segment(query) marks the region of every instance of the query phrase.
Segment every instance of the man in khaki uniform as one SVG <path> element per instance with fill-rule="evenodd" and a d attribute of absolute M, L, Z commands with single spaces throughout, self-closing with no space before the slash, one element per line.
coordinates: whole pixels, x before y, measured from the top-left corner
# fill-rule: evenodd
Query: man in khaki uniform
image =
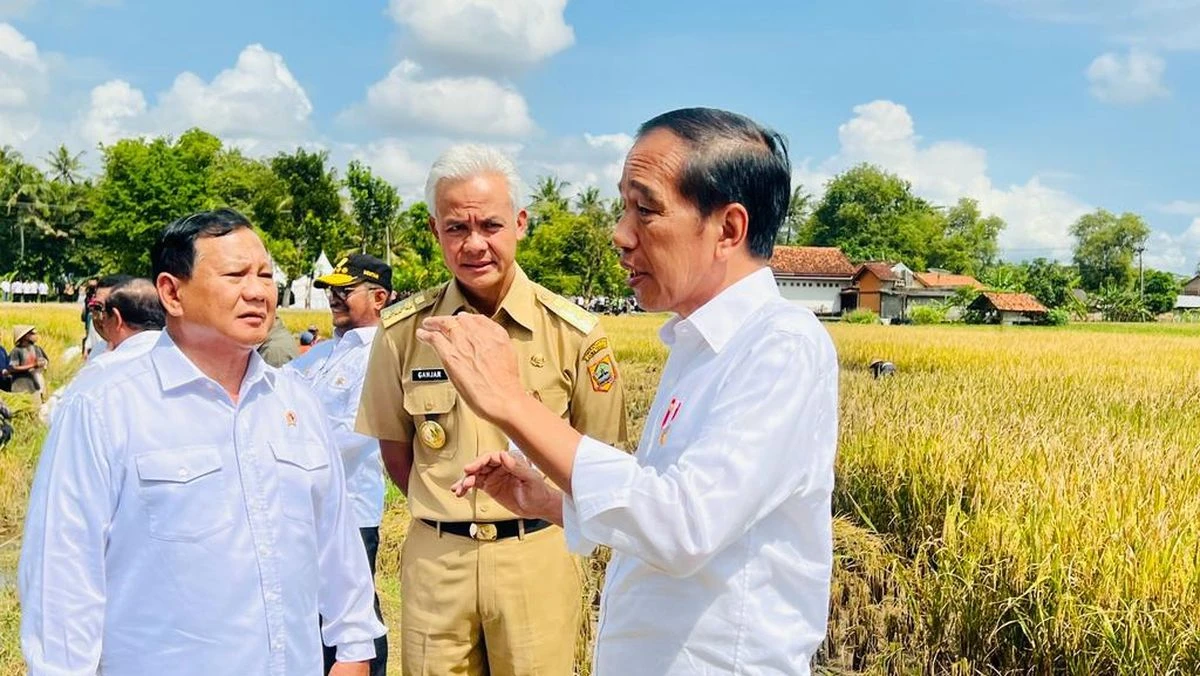
<path fill-rule="evenodd" d="M 435 162 L 426 186 L 432 228 L 455 279 L 440 287 L 419 293 L 383 312 L 383 328 L 374 341 L 358 416 L 357 431 L 379 439 L 387 473 L 406 494 L 413 521 L 402 552 L 402 664 L 405 675 L 471 674 L 564 676 L 571 673 L 580 616 L 580 569 L 566 548 L 562 529 L 542 520 L 521 520 L 481 492 L 468 501 L 455 499 L 450 487 L 463 475 L 463 466 L 480 456 L 509 448 L 509 441 L 499 429 L 479 418 L 460 400 L 434 350 L 416 339 L 415 333 L 424 318 L 470 312 L 488 315 L 504 327 L 519 355 L 521 380 L 529 392 L 583 433 L 618 444 L 626 440 L 626 420 L 623 391 L 612 349 L 596 317 L 532 282 L 515 263 L 516 242 L 526 234 L 526 212 L 517 208 L 517 177 L 511 161 L 493 148 L 457 145 Z"/>

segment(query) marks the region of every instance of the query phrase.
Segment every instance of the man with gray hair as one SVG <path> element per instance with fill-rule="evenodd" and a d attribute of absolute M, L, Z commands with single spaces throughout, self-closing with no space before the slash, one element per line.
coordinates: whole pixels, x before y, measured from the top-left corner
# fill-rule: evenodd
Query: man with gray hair
<path fill-rule="evenodd" d="M 357 431 L 379 439 L 386 471 L 406 495 L 413 520 L 402 551 L 402 672 L 413 675 L 470 674 L 512 675 L 571 674 L 580 615 L 580 570 L 566 548 L 562 529 L 543 519 L 521 519 L 482 492 L 469 501 L 456 500 L 449 489 L 474 459 L 509 447 L 507 436 L 461 401 L 435 351 L 415 338 L 423 319 L 466 312 L 491 317 L 506 333 L 518 357 L 523 389 L 576 429 L 617 444 L 625 441 L 626 424 L 623 393 L 610 343 L 595 317 L 530 280 L 515 262 L 516 244 L 525 235 L 527 215 L 519 206 L 517 173 L 511 161 L 494 148 L 467 145 L 451 148 L 433 165 L 426 185 L 431 227 L 454 279 L 445 285 L 415 295 L 384 312 L 367 369 L 357 423 Z"/>

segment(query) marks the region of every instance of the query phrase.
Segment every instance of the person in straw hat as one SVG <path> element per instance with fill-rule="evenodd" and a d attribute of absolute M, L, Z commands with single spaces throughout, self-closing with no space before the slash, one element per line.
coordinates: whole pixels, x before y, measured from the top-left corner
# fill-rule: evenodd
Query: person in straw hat
<path fill-rule="evenodd" d="M 10 365 L 9 370 L 13 379 L 11 391 L 15 393 L 28 393 L 33 395 L 39 404 L 45 395 L 46 386 L 44 372 L 48 364 L 48 356 L 36 343 L 38 338 L 36 327 L 29 325 L 16 325 L 13 330 L 14 348 L 10 355 Z"/>

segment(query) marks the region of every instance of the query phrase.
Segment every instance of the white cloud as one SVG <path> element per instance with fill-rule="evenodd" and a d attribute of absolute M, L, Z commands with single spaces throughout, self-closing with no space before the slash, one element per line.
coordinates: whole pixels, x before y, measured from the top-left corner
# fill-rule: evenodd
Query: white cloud
<path fill-rule="evenodd" d="M 1070 225 L 1090 208 L 1072 195 L 1047 185 L 1036 175 L 1023 183 L 1006 187 L 996 186 L 988 173 L 986 150 L 960 141 L 924 142 L 917 134 L 913 119 L 904 106 L 890 101 L 879 100 L 854 107 L 855 117 L 838 127 L 840 150 L 837 154 L 813 167 L 810 159 L 794 164 L 793 179 L 819 195 L 831 176 L 861 162 L 875 164 L 911 182 L 916 193 L 938 204 L 953 205 L 961 196 L 978 199 L 982 211 L 1003 217 L 1008 225 L 1000 236 L 1000 247 L 1009 257 L 1017 259 L 1040 256 L 1065 258 L 1069 256 L 1072 242 L 1069 232 Z"/>
<path fill-rule="evenodd" d="M 603 196 L 610 197 L 616 196 L 625 157 L 634 140 L 632 136 L 623 133 L 607 134 L 585 134 L 543 141 L 522 149 L 517 158 L 523 176 L 528 184 L 534 185 L 539 177 L 552 175 L 568 183 L 565 195 L 572 197 L 589 187 L 599 188 Z"/>
<path fill-rule="evenodd" d="M 147 109 L 145 96 L 126 82 L 114 79 L 93 89 L 90 108 L 81 116 L 80 134 L 90 142 L 110 142 L 123 136 L 139 134 L 176 134 L 192 127 L 199 127 L 251 152 L 268 152 L 273 149 L 293 147 L 312 136 L 310 118 L 312 106 L 304 90 L 289 70 L 280 55 L 254 43 L 241 52 L 234 67 L 220 72 L 209 82 L 190 72 L 179 74 L 169 89 L 161 94 L 153 107 Z"/>
<path fill-rule="evenodd" d="M 490 72 L 524 68 L 541 61 L 571 45 L 574 41 L 573 29 L 565 23 L 563 13 L 568 0 L 390 0 L 388 13 L 399 24 L 406 27 L 418 45 L 450 62 L 474 67 L 477 71 Z"/>
<path fill-rule="evenodd" d="M 513 88 L 481 76 L 451 77 L 420 79 L 421 67 L 413 61 L 403 60 L 384 78 L 369 87 L 365 103 L 349 110 L 343 117 L 350 120 L 362 117 L 394 132 L 432 131 L 495 137 L 520 137 L 532 132 L 535 126 L 529 115 L 527 103 L 520 93 Z"/>
<path fill-rule="evenodd" d="M 41 126 L 39 107 L 47 93 L 49 86 L 48 66 L 35 44 L 9 23 L 0 23 L 0 144 L 20 145 L 32 138 L 39 130 Z"/>
<path fill-rule="evenodd" d="M 363 146 L 350 146 L 346 148 L 350 157 L 364 162 L 375 173 L 396 187 L 403 198 L 407 201 L 418 201 L 423 199 L 424 183 L 434 155 L 417 148 L 412 143 L 396 138 L 389 137 L 375 140 Z"/>
<path fill-rule="evenodd" d="M 1156 209 L 1163 213 L 1175 215 L 1192 216 L 1200 217 L 1200 202 L 1193 201 L 1176 200 L 1166 204 L 1157 205 Z"/>
<path fill-rule="evenodd" d="M 1200 217 L 1196 217 L 1185 231 L 1176 235 L 1158 231 L 1152 232 L 1146 244 L 1144 261 L 1146 269 L 1155 269 L 1187 274 L 1195 270 L 1200 259 Z"/>
<path fill-rule="evenodd" d="M 1136 104 L 1155 98 L 1168 96 L 1169 91 L 1162 81 L 1166 65 L 1163 59 L 1153 54 L 1136 49 L 1132 49 L 1125 55 L 1110 52 L 1100 55 L 1087 67 L 1086 74 L 1092 95 L 1104 102 L 1118 104 Z"/>
<path fill-rule="evenodd" d="M 130 134 L 129 125 L 145 114 L 147 107 L 146 101 L 142 93 L 123 80 L 112 80 L 96 87 L 91 92 L 90 105 L 80 122 L 80 135 L 94 143 L 110 144 Z"/>

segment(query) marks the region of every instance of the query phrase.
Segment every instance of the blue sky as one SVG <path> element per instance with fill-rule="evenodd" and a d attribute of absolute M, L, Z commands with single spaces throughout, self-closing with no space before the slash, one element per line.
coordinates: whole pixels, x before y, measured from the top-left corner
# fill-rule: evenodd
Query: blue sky
<path fill-rule="evenodd" d="M 594 183 L 611 195 L 623 154 L 638 123 L 661 111 L 687 105 L 712 105 L 745 112 L 789 137 L 797 180 L 818 193 L 827 178 L 859 161 L 871 161 L 910 179 L 919 193 L 941 203 L 969 195 L 1010 224 L 1000 240 L 1008 258 L 1069 255 L 1069 223 L 1093 207 L 1140 212 L 1154 229 L 1146 259 L 1150 265 L 1188 273 L 1200 260 L 1200 131 L 1186 114 L 1200 109 L 1200 0 L 931 0 L 907 2 L 583 2 L 579 0 L 356 0 L 352 2 L 81 0 L 0 0 L 0 140 L 36 158 L 63 141 L 98 163 L 97 145 L 125 135 L 175 133 L 198 124 L 257 155 L 303 144 L 327 149 L 338 163 L 361 158 L 415 199 L 430 161 L 451 142 L 468 139 L 500 143 L 517 157 L 527 182 L 552 171 L 577 187 Z"/>

